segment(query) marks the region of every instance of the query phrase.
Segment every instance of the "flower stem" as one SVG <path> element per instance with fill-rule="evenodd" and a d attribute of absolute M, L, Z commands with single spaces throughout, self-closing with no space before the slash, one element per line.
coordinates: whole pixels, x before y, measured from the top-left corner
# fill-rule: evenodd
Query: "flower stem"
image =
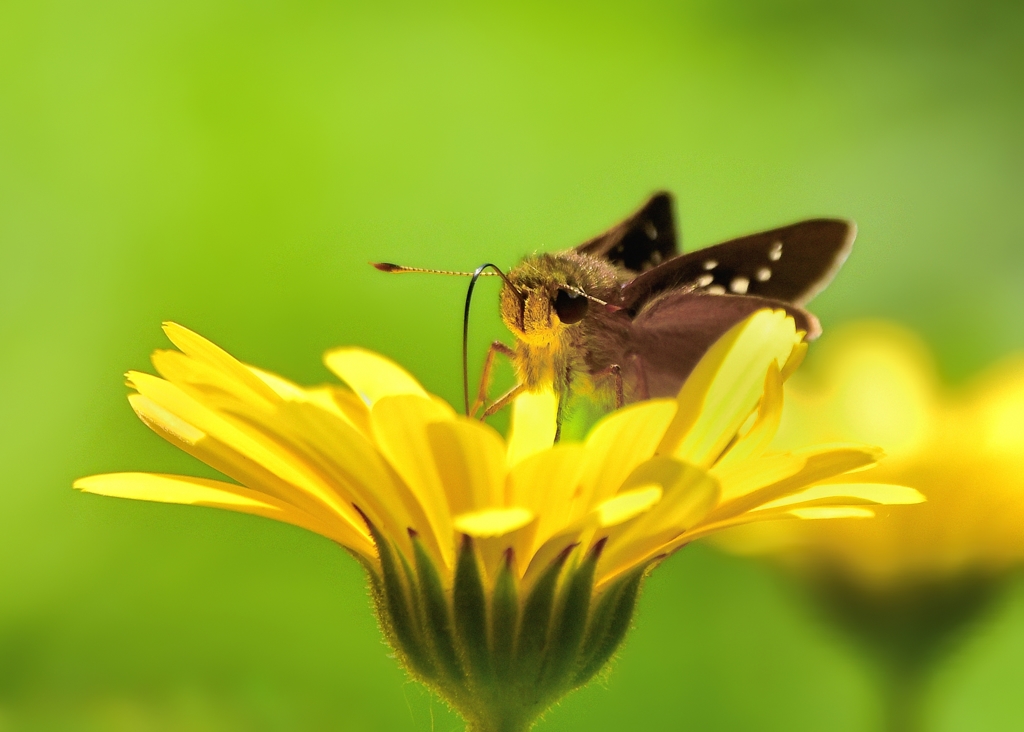
<path fill-rule="evenodd" d="M 533 722 L 523 722 L 519 720 L 510 718 L 500 718 L 502 719 L 480 720 L 467 725 L 467 732 L 528 732 L 533 726 Z"/>
<path fill-rule="evenodd" d="M 883 675 L 885 686 L 883 695 L 884 703 L 884 732 L 924 732 L 924 705 L 927 669 L 921 667 L 895 668 L 888 674 Z"/>
<path fill-rule="evenodd" d="M 814 595 L 830 620 L 848 632 L 875 666 L 884 710 L 886 732 L 920 732 L 924 729 L 925 701 L 933 672 L 992 606 L 999 594 L 1001 585 L 988 576 L 970 574 L 952 578 L 924 578 L 885 588 L 866 587 L 841 572 L 820 570 L 814 577 Z"/>

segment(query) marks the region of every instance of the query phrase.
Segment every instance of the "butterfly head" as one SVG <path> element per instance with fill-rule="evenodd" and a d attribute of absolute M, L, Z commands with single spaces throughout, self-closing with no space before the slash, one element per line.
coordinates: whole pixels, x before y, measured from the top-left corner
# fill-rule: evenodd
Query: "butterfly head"
<path fill-rule="evenodd" d="M 517 338 L 531 345 L 547 346 L 556 344 L 566 331 L 578 327 L 594 309 L 608 306 L 605 301 L 593 293 L 601 288 L 602 278 L 596 277 L 591 268 L 571 257 L 563 255 L 542 254 L 526 258 L 508 273 L 508 279 L 501 292 L 501 313 L 504 323 Z"/>

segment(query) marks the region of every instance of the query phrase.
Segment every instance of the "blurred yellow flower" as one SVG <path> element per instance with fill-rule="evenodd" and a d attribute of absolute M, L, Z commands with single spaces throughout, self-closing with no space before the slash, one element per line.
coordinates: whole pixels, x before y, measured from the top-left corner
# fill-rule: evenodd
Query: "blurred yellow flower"
<path fill-rule="evenodd" d="M 798 373 L 786 386 L 787 409 L 772 447 L 783 450 L 800 444 L 851 440 L 880 445 L 888 457 L 858 479 L 897 483 L 919 489 L 929 499 L 923 506 L 886 508 L 876 521 L 835 521 L 825 528 L 804 523 L 776 524 L 722 534 L 715 541 L 735 551 L 773 554 L 808 571 L 840 572 L 867 591 L 882 593 L 920 581 L 940 581 L 965 575 L 1001 575 L 1024 562 L 1024 359 L 1006 362 L 957 394 L 942 390 L 927 350 L 914 335 L 893 324 L 863 323 L 835 333 L 817 349 L 815 368 Z M 842 475 L 827 482 L 836 484 L 853 479 Z"/>
<path fill-rule="evenodd" d="M 822 489 L 817 482 L 874 464 L 879 452 L 871 447 L 841 446 L 776 453 L 766 450 L 781 416 L 782 382 L 804 354 L 801 336 L 784 312 L 763 310 L 731 330 L 708 352 L 675 399 L 650 400 L 616 411 L 597 424 L 583 443 L 553 445 L 557 404 L 551 389 L 523 395 L 515 403 L 508 441 L 486 424 L 459 415 L 391 361 L 362 349 L 346 348 L 328 352 L 325 363 L 347 386 L 304 388 L 243 363 L 180 325 L 167 324 L 164 331 L 180 351 L 156 351 L 152 360 L 161 377 L 129 372 L 130 403 L 141 419 L 164 438 L 240 483 L 170 475 L 119 473 L 81 478 L 74 486 L 86 492 L 164 502 L 206 505 L 266 516 L 317 532 L 348 548 L 367 568 L 383 630 L 410 672 L 450 702 L 476 730 L 525 730 L 557 697 L 589 680 L 612 656 L 627 630 L 643 574 L 657 561 L 692 540 L 730 526 L 771 519 L 870 515 L 872 504 L 919 502 L 918 492 L 897 486 L 857 481 Z"/>
<path fill-rule="evenodd" d="M 1012 571 L 1024 565 L 1024 359 L 1009 360 L 957 393 L 942 389 L 928 351 L 913 334 L 893 324 L 867 322 L 834 332 L 817 348 L 815 368 L 803 371 L 786 386 L 787 410 L 772 447 L 782 449 L 808 441 L 861 440 L 883 446 L 888 458 L 856 478 L 910 485 L 925 494 L 928 503 L 912 507 L 890 506 L 872 521 L 838 520 L 824 526 L 795 522 L 745 526 L 717 535 L 712 541 L 729 551 L 768 556 L 800 577 L 828 618 L 848 631 L 877 662 L 890 730 L 920 730 L 928 675 L 954 641 L 989 608 Z M 834 490 L 851 477 L 837 476 L 827 482 L 827 490 Z"/>

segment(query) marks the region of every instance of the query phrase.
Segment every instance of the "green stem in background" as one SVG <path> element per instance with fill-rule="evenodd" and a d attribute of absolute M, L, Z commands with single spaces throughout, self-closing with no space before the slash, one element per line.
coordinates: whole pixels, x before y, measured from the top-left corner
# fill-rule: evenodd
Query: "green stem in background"
<path fill-rule="evenodd" d="M 895 668 L 879 674 L 884 685 L 882 696 L 884 704 L 884 732 L 925 732 L 924 717 L 927 684 L 929 677 L 928 668 Z"/>
<path fill-rule="evenodd" d="M 971 575 L 943 580 L 910 580 L 883 589 L 866 587 L 844 577 L 839 572 L 822 570 L 814 575 L 812 583 L 814 597 L 828 620 L 844 630 L 874 663 L 881 691 L 885 720 L 883 728 L 886 732 L 924 732 L 928 686 L 934 671 L 956 646 L 994 605 L 1004 584 L 982 575 Z"/>

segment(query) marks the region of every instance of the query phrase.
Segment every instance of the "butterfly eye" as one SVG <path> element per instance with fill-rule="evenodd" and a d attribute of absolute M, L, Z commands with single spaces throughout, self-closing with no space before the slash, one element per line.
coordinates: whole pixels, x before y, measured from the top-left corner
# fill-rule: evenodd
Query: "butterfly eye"
<path fill-rule="evenodd" d="M 559 288 L 556 298 L 554 299 L 553 306 L 560 321 L 564 324 L 572 324 L 580 322 L 585 316 L 587 312 L 589 303 L 586 298 L 575 292 Z"/>

